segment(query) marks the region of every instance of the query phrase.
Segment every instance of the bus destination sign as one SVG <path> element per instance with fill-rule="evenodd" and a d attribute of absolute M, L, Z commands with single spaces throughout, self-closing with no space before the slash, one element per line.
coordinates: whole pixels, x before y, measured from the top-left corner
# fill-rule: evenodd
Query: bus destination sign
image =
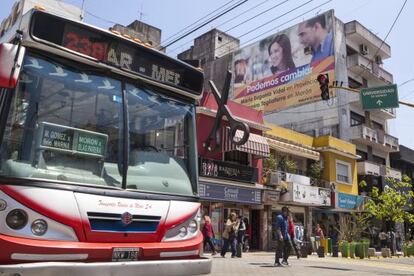
<path fill-rule="evenodd" d="M 105 134 L 59 125 L 46 122 L 42 122 L 42 128 L 40 140 L 40 147 L 49 149 L 51 150 L 76 152 L 90 155 L 91 154 L 101 156 L 105 156 L 105 153 L 108 136 Z"/>
<path fill-rule="evenodd" d="M 35 12 L 33 16 L 32 31 L 32 35 L 36 38 L 47 41 L 66 48 L 81 54 L 91 57 L 99 61 L 115 67 L 135 73 L 165 84 L 183 89 L 195 95 L 200 95 L 202 91 L 203 81 L 203 74 L 199 71 L 181 62 L 171 58 L 163 54 L 146 48 L 146 47 L 133 42 L 84 25 L 80 23 L 69 21 L 59 17 L 41 12 Z M 47 26 L 55 26 L 52 29 Z"/>

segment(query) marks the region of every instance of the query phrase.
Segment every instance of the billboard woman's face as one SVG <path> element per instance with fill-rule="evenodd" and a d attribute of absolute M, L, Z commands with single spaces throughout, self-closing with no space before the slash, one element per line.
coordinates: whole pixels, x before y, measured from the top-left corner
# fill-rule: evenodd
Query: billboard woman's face
<path fill-rule="evenodd" d="M 271 46 L 269 51 L 270 59 L 272 66 L 278 67 L 283 69 L 285 66 L 283 59 L 283 48 L 276 42 L 274 42 Z"/>

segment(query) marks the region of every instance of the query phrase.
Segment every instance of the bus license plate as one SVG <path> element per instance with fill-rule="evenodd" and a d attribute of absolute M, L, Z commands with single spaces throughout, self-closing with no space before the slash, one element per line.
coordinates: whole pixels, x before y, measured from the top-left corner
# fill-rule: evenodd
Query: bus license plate
<path fill-rule="evenodd" d="M 139 248 L 115 248 L 113 249 L 112 260 L 113 262 L 124 261 L 137 261 L 138 259 L 139 252 Z"/>

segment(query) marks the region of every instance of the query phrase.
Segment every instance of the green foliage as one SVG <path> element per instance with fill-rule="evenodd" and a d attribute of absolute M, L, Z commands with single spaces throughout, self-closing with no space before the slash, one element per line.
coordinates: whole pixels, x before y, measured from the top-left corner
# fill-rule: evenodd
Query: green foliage
<path fill-rule="evenodd" d="M 322 170 L 319 162 L 314 162 L 309 166 L 308 173 L 310 178 L 315 179 L 320 179 L 322 174 Z"/>
<path fill-rule="evenodd" d="M 411 209 L 414 199 L 414 194 L 412 190 L 412 186 L 407 176 L 403 176 L 401 182 L 391 178 L 387 178 L 388 184 L 381 193 L 377 187 L 373 187 L 371 197 L 366 205 L 366 208 L 370 215 L 371 215 L 377 219 L 389 222 L 407 222 L 414 223 L 414 215 L 407 211 Z"/>
<path fill-rule="evenodd" d="M 359 183 L 359 187 L 362 188 L 362 189 L 367 187 L 367 182 L 365 180 L 361 180 Z"/>
<path fill-rule="evenodd" d="M 295 173 L 297 169 L 297 165 L 295 161 L 286 156 L 283 156 L 279 162 L 279 166 L 282 171 L 289 173 Z"/>
<path fill-rule="evenodd" d="M 340 239 L 345 240 L 350 242 L 353 241 L 358 241 L 362 240 L 362 234 L 366 232 L 368 227 L 369 227 L 371 216 L 369 213 L 359 213 L 353 212 L 350 214 L 344 215 L 340 217 L 339 222 L 339 229 L 337 229 L 340 234 Z"/>
<path fill-rule="evenodd" d="M 275 156 L 271 154 L 269 157 L 264 160 L 263 168 L 264 172 L 265 176 L 266 175 L 275 170 L 277 162 Z"/>

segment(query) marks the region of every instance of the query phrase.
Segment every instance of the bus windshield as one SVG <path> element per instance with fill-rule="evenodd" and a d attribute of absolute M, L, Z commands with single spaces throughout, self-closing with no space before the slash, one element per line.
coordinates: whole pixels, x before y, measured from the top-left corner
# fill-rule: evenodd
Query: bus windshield
<path fill-rule="evenodd" d="M 87 185 L 96 185 L 114 188 L 183 195 L 194 195 L 194 178 L 191 173 L 194 169 L 189 165 L 195 162 L 195 155 L 190 146 L 194 143 L 192 132 L 194 125 L 194 105 L 174 98 L 168 97 L 151 87 L 102 74 L 65 63 L 53 61 L 36 55 L 26 55 L 18 86 L 14 92 L 1 147 L 0 175 L 10 177 L 62 182 L 66 184 Z M 124 164 L 125 157 L 124 149 L 128 145 L 128 164 Z M 124 117 L 129 121 L 124 124 Z"/>

